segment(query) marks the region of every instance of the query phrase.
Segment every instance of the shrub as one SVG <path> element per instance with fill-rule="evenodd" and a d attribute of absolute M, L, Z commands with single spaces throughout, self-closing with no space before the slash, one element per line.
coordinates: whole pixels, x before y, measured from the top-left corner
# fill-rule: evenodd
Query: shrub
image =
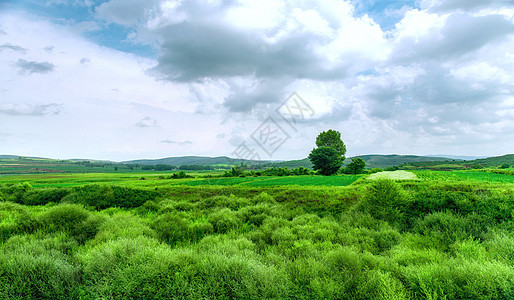
<path fill-rule="evenodd" d="M 240 213 L 231 210 L 227 208 L 223 208 L 208 215 L 207 219 L 214 227 L 214 231 L 217 233 L 224 233 L 234 229 L 240 228 L 242 226 L 242 222 L 241 218 Z"/>
<path fill-rule="evenodd" d="M 160 194 L 154 190 L 146 190 L 115 186 L 97 185 L 88 185 L 82 187 L 76 188 L 68 195 L 61 200 L 64 202 L 75 203 L 93 207 L 100 210 L 111 207 L 123 207 L 127 208 L 138 207 L 150 200 L 155 200 Z"/>
<path fill-rule="evenodd" d="M 62 251 L 69 252 L 70 245 L 66 245 L 62 238 L 58 237 L 49 237 L 45 239 L 38 239 L 33 236 L 20 236 L 9 240 L 0 251 L 0 299 L 78 299 L 77 288 L 80 282 L 80 276 L 79 267 L 71 261 L 69 257 Z"/>
<path fill-rule="evenodd" d="M 156 217 L 151 224 L 151 228 L 156 232 L 159 239 L 173 245 L 180 241 L 185 240 L 188 236 L 189 220 L 181 214 L 175 213 L 166 213 Z"/>
<path fill-rule="evenodd" d="M 440 298 L 455 299 L 512 299 L 514 296 L 514 271 L 511 266 L 506 265 L 496 262 L 491 262 L 480 260 L 451 259 L 439 264 L 429 264 L 405 267 L 403 274 L 406 285 L 412 293 L 414 298 L 425 298 L 436 299 Z"/>
<path fill-rule="evenodd" d="M 466 219 L 455 215 L 450 212 L 438 212 L 427 215 L 425 218 L 417 221 L 414 227 L 414 232 L 431 238 L 433 242 L 432 246 L 443 250 L 447 250 L 449 246 L 455 242 L 464 240 L 473 235 L 473 233 L 469 231 L 470 225 Z"/>
<path fill-rule="evenodd" d="M 100 226 L 104 220 L 102 217 L 94 216 L 80 205 L 72 204 L 62 204 L 51 208 L 40 216 L 40 220 L 43 225 L 49 232 L 60 231 L 67 232 L 80 243 L 84 243 L 85 241 L 94 237 L 98 231 Z"/>
<path fill-rule="evenodd" d="M 142 219 L 127 212 L 119 212 L 114 214 L 109 218 L 108 218 L 99 226 L 98 231 L 95 237 L 91 242 L 95 245 L 120 238 L 136 238 L 140 236 L 151 237 L 156 237 L 155 233 Z"/>
<path fill-rule="evenodd" d="M 70 190 L 68 189 L 62 189 L 59 188 L 55 189 L 43 189 L 31 190 L 24 195 L 22 199 L 23 204 L 28 205 L 45 205 L 49 203 L 55 203 L 60 202 L 63 198 L 69 194 Z"/>
<path fill-rule="evenodd" d="M 10 202 L 0 202 L 0 241 L 6 240 L 13 235 L 27 233 L 31 233 L 41 227 L 41 223 L 31 214 L 22 206 L 18 204 Z"/>
<path fill-rule="evenodd" d="M 402 216 L 401 210 L 405 205 L 407 201 L 407 197 L 405 193 L 398 184 L 391 180 L 387 179 L 376 179 L 370 184 L 369 189 L 364 199 L 361 203 L 361 209 L 366 212 L 371 214 L 375 218 L 384 220 L 393 224 L 395 224 L 399 222 Z"/>

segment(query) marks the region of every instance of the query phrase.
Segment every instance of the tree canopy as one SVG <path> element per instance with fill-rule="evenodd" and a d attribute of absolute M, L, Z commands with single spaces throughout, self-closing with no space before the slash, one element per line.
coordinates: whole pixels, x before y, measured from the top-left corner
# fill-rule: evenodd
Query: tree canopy
<path fill-rule="evenodd" d="M 317 137 L 316 140 L 316 145 L 319 147 L 326 146 L 324 147 L 329 147 L 335 149 L 342 159 L 344 162 L 346 151 L 346 147 L 343 141 L 342 141 L 340 132 L 330 129 L 331 130 L 321 132 Z"/>
<path fill-rule="evenodd" d="M 319 171 L 320 174 L 325 175 L 333 175 L 339 170 L 342 165 L 343 161 L 341 157 L 337 151 L 333 148 L 324 146 L 322 146 L 311 150 L 313 151 L 309 154 L 309 158 L 313 164 L 313 168 Z"/>
<path fill-rule="evenodd" d="M 358 174 L 363 172 L 366 165 L 365 161 L 361 158 L 354 158 L 350 159 L 352 160 L 350 164 L 348 164 L 346 168 L 345 173 L 354 174 Z"/>

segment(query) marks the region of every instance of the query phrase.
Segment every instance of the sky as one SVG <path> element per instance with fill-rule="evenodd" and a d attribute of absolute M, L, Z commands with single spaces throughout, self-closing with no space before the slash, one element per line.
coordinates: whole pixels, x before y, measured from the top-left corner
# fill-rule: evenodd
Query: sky
<path fill-rule="evenodd" d="M 340 131 L 348 155 L 386 154 L 496 156 L 514 152 L 514 0 L 322 0 L 186 0 L 99 0 L 0 0 L 0 154 L 47 157 L 60 159 L 83 158 L 120 161 L 135 159 L 195 155 L 270 160 L 303 159 L 314 148 L 317 134 L 330 129 Z"/>

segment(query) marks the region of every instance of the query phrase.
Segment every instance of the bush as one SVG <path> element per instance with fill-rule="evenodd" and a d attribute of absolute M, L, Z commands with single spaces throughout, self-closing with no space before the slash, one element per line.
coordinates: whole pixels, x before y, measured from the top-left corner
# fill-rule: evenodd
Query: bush
<path fill-rule="evenodd" d="M 91 241 L 93 245 L 101 244 L 110 240 L 113 240 L 121 238 L 136 238 L 140 236 L 151 237 L 151 238 L 156 237 L 156 233 L 140 218 L 128 212 L 120 212 L 114 214 L 108 218 L 99 226 L 98 231 L 93 241 Z"/>
<path fill-rule="evenodd" d="M 365 197 L 359 207 L 365 212 L 369 213 L 375 218 L 384 220 L 393 224 L 397 224 L 402 218 L 402 210 L 407 202 L 407 196 L 401 187 L 393 181 L 388 179 L 377 179 L 370 184 L 369 189 Z"/>
<path fill-rule="evenodd" d="M 55 203 L 59 202 L 66 196 L 70 193 L 70 189 L 62 189 L 59 188 L 55 189 L 44 189 L 30 190 L 29 192 L 25 193 L 22 199 L 22 203 L 26 205 L 45 205 L 49 203 Z"/>
<path fill-rule="evenodd" d="M 63 202 L 74 203 L 93 207 L 99 210 L 111 207 L 122 207 L 129 208 L 138 207 L 151 200 L 155 200 L 160 194 L 154 190 L 146 190 L 115 186 L 99 185 L 88 185 L 82 187 L 76 188 L 68 195 L 62 199 Z"/>
<path fill-rule="evenodd" d="M 104 220 L 103 218 L 93 215 L 82 207 L 82 206 L 74 204 L 63 204 L 51 208 L 40 216 L 40 221 L 48 232 L 62 231 L 68 233 L 80 243 L 83 243 L 87 240 L 94 238 L 98 231 L 100 226 Z"/>
<path fill-rule="evenodd" d="M 451 259 L 439 264 L 428 264 L 417 266 L 409 266 L 404 269 L 404 274 L 406 285 L 416 299 L 425 298 L 436 299 L 440 298 L 453 299 L 513 299 L 514 295 L 514 271 L 511 266 L 506 265 L 496 262 L 491 262 L 479 260 Z"/>
<path fill-rule="evenodd" d="M 223 208 L 208 215 L 207 219 L 214 227 L 214 231 L 217 233 L 223 233 L 242 227 L 242 222 L 241 218 L 240 213 L 231 210 L 227 208 Z"/>
<path fill-rule="evenodd" d="M 20 236 L 9 240 L 0 251 L 0 299 L 78 299 L 77 288 L 80 282 L 80 274 L 79 267 L 71 261 L 70 257 L 63 252 L 70 252 L 71 246 L 66 244 L 62 237 L 50 237 L 43 239 L 38 239 L 33 236 Z"/>
<path fill-rule="evenodd" d="M 478 238 L 485 234 L 486 228 L 471 217 L 469 218 L 457 216 L 450 212 L 437 212 L 428 215 L 424 218 L 417 221 L 414 226 L 414 232 L 430 238 L 433 247 L 447 250 L 449 246 L 457 241 L 462 241 L 470 238 Z"/>
<path fill-rule="evenodd" d="M 189 220 L 181 214 L 175 213 L 166 213 L 156 217 L 151 224 L 151 228 L 158 234 L 159 239 L 173 245 L 180 241 L 185 240 L 188 236 Z"/>
<path fill-rule="evenodd" d="M 0 242 L 6 240 L 10 237 L 14 235 L 19 234 L 31 233 L 41 227 L 41 223 L 31 214 L 22 206 L 18 204 L 10 202 L 0 202 Z"/>

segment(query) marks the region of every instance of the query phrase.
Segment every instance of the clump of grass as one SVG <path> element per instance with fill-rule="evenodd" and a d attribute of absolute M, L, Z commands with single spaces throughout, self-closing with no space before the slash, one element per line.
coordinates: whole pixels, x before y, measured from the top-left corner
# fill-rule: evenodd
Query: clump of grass
<path fill-rule="evenodd" d="M 77 291 L 80 281 L 80 267 L 67 255 L 77 244 L 70 244 L 65 235 L 51 236 L 40 238 L 34 235 L 27 236 L 17 236 L 10 239 L 5 243 L 0 251 L 0 298 L 5 299 L 71 299 L 78 298 Z"/>

